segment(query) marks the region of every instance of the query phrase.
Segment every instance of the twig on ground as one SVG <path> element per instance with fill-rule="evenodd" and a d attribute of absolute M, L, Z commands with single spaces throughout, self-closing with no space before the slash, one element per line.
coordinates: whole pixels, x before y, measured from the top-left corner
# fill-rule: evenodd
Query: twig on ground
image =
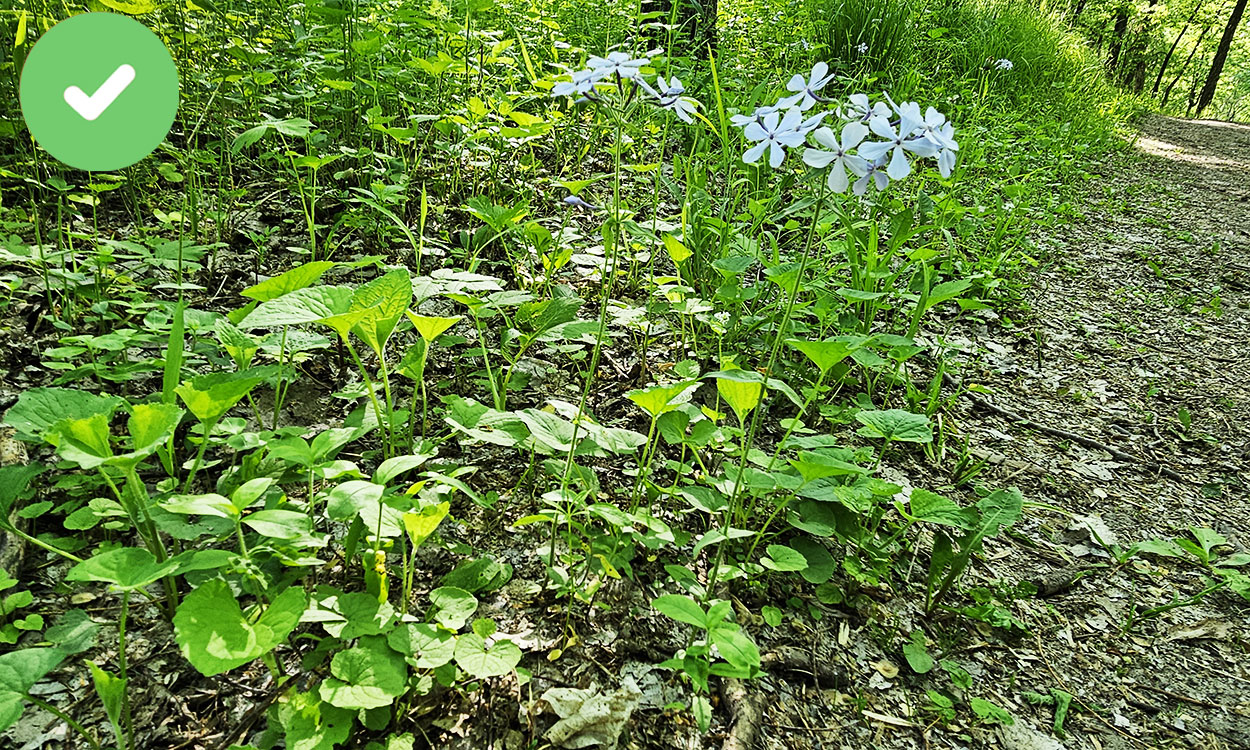
<path fill-rule="evenodd" d="M 1094 439 L 1058 428 L 1039 423 L 995 404 L 977 394 L 965 389 L 960 381 L 947 373 L 943 373 L 944 381 L 970 400 L 974 404 L 1021 426 L 1059 438 L 1080 444 L 1086 447 L 1106 452 L 1119 461 L 1146 467 L 1178 482 L 1191 485 L 1193 481 L 1157 461 L 1136 456 Z"/>

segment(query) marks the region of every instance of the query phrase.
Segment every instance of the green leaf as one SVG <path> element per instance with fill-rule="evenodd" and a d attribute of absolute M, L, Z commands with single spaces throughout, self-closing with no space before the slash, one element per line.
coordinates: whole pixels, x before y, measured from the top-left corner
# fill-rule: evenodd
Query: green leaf
<path fill-rule="evenodd" d="M 1008 489 L 1000 489 L 978 502 L 977 507 L 981 514 L 980 528 L 977 535 L 982 538 L 995 536 L 1001 528 L 1012 525 L 1020 518 L 1023 507 L 1023 499 L 1019 490 L 1013 487 Z"/>
<path fill-rule="evenodd" d="M 934 659 L 928 654 L 925 644 L 925 634 L 920 631 L 912 631 L 909 642 L 903 646 L 903 653 L 910 667 L 918 674 L 925 674 L 932 670 L 935 665 Z"/>
<path fill-rule="evenodd" d="M 949 499 L 926 490 L 917 488 L 912 491 L 909 499 L 910 515 L 917 520 L 968 530 L 972 529 L 976 523 L 978 514 L 970 509 L 963 508 Z"/>
<path fill-rule="evenodd" d="M 758 648 L 754 642 L 742 632 L 738 626 L 731 623 L 723 623 L 713 628 L 709 633 L 709 639 L 718 649 L 723 659 L 733 666 L 748 671 L 748 675 L 753 675 L 760 665 L 761 659 Z"/>
<path fill-rule="evenodd" d="M 120 749 L 125 746 L 123 739 L 123 731 L 120 723 L 122 710 L 125 700 L 127 680 L 103 670 L 91 661 L 86 661 L 91 672 L 95 689 L 100 698 Z"/>
<path fill-rule="evenodd" d="M 418 315 L 410 311 L 406 311 L 407 316 L 420 336 L 430 345 L 437 338 L 462 319 L 462 316 L 448 317 L 439 317 Z"/>
<path fill-rule="evenodd" d="M 708 697 L 702 694 L 697 694 L 693 696 L 691 710 L 700 732 L 706 735 L 710 728 L 713 710 Z"/>
<path fill-rule="evenodd" d="M 327 541 L 314 535 L 312 521 L 306 513 L 282 509 L 267 509 L 258 511 L 243 518 L 243 524 L 266 537 L 287 541 L 296 542 L 304 546 L 324 547 Z"/>
<path fill-rule="evenodd" d="M 66 574 L 65 579 L 72 581 L 96 581 L 110 583 L 124 590 L 134 590 L 148 585 L 175 571 L 179 563 L 169 559 L 162 563 L 157 563 L 154 557 L 148 550 L 141 548 L 117 548 L 94 556 L 76 565 Z"/>
<path fill-rule="evenodd" d="M 978 717 L 988 724 L 993 724 L 1014 725 L 1014 719 L 1007 711 L 988 701 L 976 697 L 969 699 L 969 706 Z"/>
<path fill-rule="evenodd" d="M 434 616 L 439 623 L 451 630 L 457 630 L 464 626 L 476 611 L 479 605 L 478 600 L 469 592 L 460 588 L 449 586 L 442 586 L 431 591 L 429 597 L 437 609 Z"/>
<path fill-rule="evenodd" d="M 744 424 L 746 416 L 759 404 L 763 393 L 763 382 L 751 382 L 736 378 L 722 377 L 717 372 L 716 383 L 719 394 L 734 411 L 740 424 Z"/>
<path fill-rule="evenodd" d="M 436 505 L 423 507 L 420 511 L 411 511 L 403 513 L 402 520 L 405 529 L 411 541 L 413 549 L 418 548 L 437 528 L 449 513 L 450 503 L 445 501 Z"/>
<path fill-rule="evenodd" d="M 428 461 L 434 454 L 429 453 L 418 455 L 407 455 L 397 456 L 387 460 L 380 464 L 374 473 L 372 481 L 377 484 L 384 486 L 396 477 L 404 473 L 420 467 Z"/>
<path fill-rule="evenodd" d="M 281 593 L 254 623 L 245 618 L 237 600 L 224 580 L 211 578 L 184 598 L 174 617 L 175 640 L 185 658 L 199 671 L 206 676 L 216 675 L 241 666 L 267 653 L 282 643 L 298 624 L 307 606 L 307 598 L 302 589 L 291 587 Z"/>
<path fill-rule="evenodd" d="M 277 720 L 285 734 L 286 750 L 332 750 L 349 739 L 357 712 L 334 706 L 322 701 L 318 693 L 311 691 L 307 693 L 292 692 L 286 699 L 279 702 L 277 708 Z"/>
<path fill-rule="evenodd" d="M 368 636 L 360 639 L 358 646 L 335 653 L 331 663 L 331 673 L 333 677 L 322 682 L 319 692 L 322 699 L 335 706 L 347 709 L 373 709 L 391 705 L 393 701 L 405 692 L 407 684 L 407 667 L 402 657 L 387 646 L 385 639 L 380 636 Z"/>
<path fill-rule="evenodd" d="M 354 592 L 337 596 L 333 602 L 333 608 L 344 620 L 342 624 L 325 623 L 324 627 L 332 635 L 345 641 L 369 635 L 379 635 L 385 633 L 395 620 L 396 614 L 394 608 L 387 602 L 379 602 L 376 596 L 364 593 Z"/>
<path fill-rule="evenodd" d="M 511 641 L 503 640 L 497 642 L 488 650 L 484 639 L 475 632 L 457 638 L 454 655 L 457 666 L 476 679 L 485 679 L 509 673 L 520 661 L 522 654 L 518 646 Z"/>
<path fill-rule="evenodd" d="M 807 565 L 799 571 L 805 580 L 814 584 L 821 584 L 829 581 L 837 570 L 837 564 L 827 547 L 817 540 L 804 537 L 797 537 L 791 541 L 791 546 L 797 550 L 804 558 Z"/>
<path fill-rule="evenodd" d="M 63 613 L 56 621 L 54 625 L 45 631 L 44 638 L 68 655 L 77 654 L 94 647 L 100 626 L 91 619 L 84 610 L 72 609 Z"/>
<path fill-rule="evenodd" d="M 74 462 L 84 469 L 94 469 L 109 462 L 113 457 L 110 441 L 109 419 L 106 415 L 98 413 L 84 419 L 68 419 L 54 425 L 44 433 L 44 438 L 55 447 L 62 458 Z"/>
<path fill-rule="evenodd" d="M 299 289 L 261 303 L 239 323 L 240 329 L 271 328 L 320 322 L 333 316 L 347 312 L 352 303 L 353 291 L 347 286 L 318 286 Z"/>
<path fill-rule="evenodd" d="M 349 311 L 367 310 L 368 314 L 351 329 L 380 356 L 384 347 L 412 300 L 413 294 L 411 275 L 406 267 L 399 267 L 357 288 L 351 300 Z"/>
<path fill-rule="evenodd" d="M 175 495 L 160 503 L 161 507 L 170 512 L 187 515 L 204 515 L 230 519 L 239 517 L 239 511 L 231 501 L 225 497 L 217 494 L 205 494 L 203 495 Z"/>
<path fill-rule="evenodd" d="M 780 572 L 795 571 L 803 571 L 808 565 L 805 556 L 790 547 L 772 544 L 767 547 L 768 556 L 761 559 L 761 564 L 766 568 Z"/>
<path fill-rule="evenodd" d="M 65 420 L 84 419 L 100 413 L 107 418 L 125 401 L 117 397 L 97 395 L 72 388 L 29 388 L 21 392 L 15 405 L 5 413 L 4 423 L 16 428 L 18 439 L 30 441 L 41 440 L 45 432 L 54 425 Z"/>
<path fill-rule="evenodd" d="M 652 600 L 653 608 L 674 620 L 701 628 L 707 628 L 707 615 L 703 608 L 690 597 L 683 595 L 664 595 Z"/>
<path fill-rule="evenodd" d="M 131 407 L 131 415 L 128 421 L 128 430 L 132 440 L 132 451 L 127 458 L 141 459 L 149 455 L 166 443 L 174 433 L 184 414 L 183 410 L 171 403 L 158 403 L 154 404 L 139 404 Z"/>
<path fill-rule="evenodd" d="M 380 534 L 382 538 L 393 538 L 403 533 L 403 513 L 381 501 L 385 487 L 368 481 L 352 480 L 343 483 L 334 488 L 327 497 L 326 513 L 334 520 L 347 521 L 359 516 L 368 535 Z M 379 524 L 379 513 L 382 519 Z"/>
<path fill-rule="evenodd" d="M 692 253 L 683 243 L 670 234 L 664 233 L 662 237 L 666 251 L 675 264 L 679 265 L 691 257 Z"/>
<path fill-rule="evenodd" d="M 654 418 L 677 408 L 681 402 L 687 400 L 682 397 L 698 386 L 698 382 L 688 380 L 668 385 L 656 385 L 649 388 L 629 391 L 624 395 Z"/>
<path fill-rule="evenodd" d="M 764 605 L 761 610 L 761 616 L 770 627 L 779 627 L 783 620 L 783 612 L 778 608 L 771 605 Z"/>
<path fill-rule="evenodd" d="M 222 372 L 199 376 L 182 383 L 175 391 L 194 415 L 202 422 L 215 422 L 256 386 L 266 379 L 266 375 L 256 374 L 255 369 L 240 373 L 226 373 Z"/>
<path fill-rule="evenodd" d="M 0 654 L 0 732 L 8 728 L 20 718 L 24 709 L 25 694 L 46 674 L 59 665 L 67 655 L 62 650 L 55 648 L 31 648 Z"/>
<path fill-rule="evenodd" d="M 451 631 L 426 623 L 402 623 L 388 634 L 387 641 L 391 648 L 404 655 L 407 662 L 416 669 L 434 669 L 450 662 L 455 657 L 456 637 Z"/>
<path fill-rule="evenodd" d="M 928 417 L 899 409 L 880 411 L 860 411 L 855 414 L 855 418 L 864 426 L 857 433 L 863 436 L 873 438 L 883 438 L 889 441 L 924 443 L 932 442 L 933 436 Z"/>
<path fill-rule="evenodd" d="M 816 365 L 823 376 L 831 368 L 850 355 L 857 346 L 842 340 L 828 339 L 821 341 L 808 341 L 796 339 L 789 339 L 785 343 L 804 354 Z"/>
<path fill-rule="evenodd" d="M 972 286 L 972 279 L 962 279 L 938 284 L 931 289 L 925 301 L 924 311 L 944 302 L 956 298 Z"/>

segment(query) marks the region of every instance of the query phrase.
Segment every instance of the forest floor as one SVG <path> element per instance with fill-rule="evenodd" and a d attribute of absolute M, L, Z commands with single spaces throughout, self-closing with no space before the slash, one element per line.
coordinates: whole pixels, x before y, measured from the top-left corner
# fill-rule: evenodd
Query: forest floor
<path fill-rule="evenodd" d="M 1110 158 L 1079 202 L 1085 217 L 1031 239 L 1041 265 L 1027 285 L 1029 313 L 1012 325 L 957 323 L 944 339 L 966 385 L 983 385 L 990 395 L 963 396 L 950 414 L 989 466 L 978 479 L 992 486 L 1018 485 L 1035 506 L 1010 537 L 987 543 L 985 562 L 972 574 L 985 587 L 1033 580 L 1040 596 L 1015 600 L 1013 610 L 1029 629 L 1014 636 L 963 637 L 945 656 L 959 663 L 973 678 L 971 693 L 984 696 L 1016 717 L 1011 727 L 931 727 L 937 716 L 926 712 L 926 689 L 952 689 L 940 668 L 917 680 L 899 654 L 880 650 L 871 628 L 942 630 L 942 623 L 925 622 L 912 596 L 885 603 L 882 621 L 860 628 L 832 618 L 814 625 L 819 635 L 795 633 L 794 643 L 815 644 L 815 659 L 838 663 L 847 683 L 830 689 L 767 677 L 763 689 L 770 692 L 759 746 L 767 748 L 921 747 L 1090 748 L 1186 747 L 1213 750 L 1250 747 L 1250 638 L 1247 603 L 1225 590 L 1156 614 L 1149 609 L 1188 599 L 1203 590 L 1203 566 L 1180 558 L 1137 556 L 1122 564 L 1103 548 L 1191 537 L 1190 527 L 1215 530 L 1227 540 L 1212 557 L 1250 549 L 1250 125 L 1150 117 L 1132 149 Z M 1053 698 L 1053 689 L 1073 695 L 1058 741 L 1053 706 L 1027 704 L 1025 692 Z"/>
<path fill-rule="evenodd" d="M 1111 157 L 1075 200 L 1085 217 L 1029 238 L 1038 269 L 1026 280 L 1025 313 L 961 317 L 927 343 L 944 350 L 959 381 L 975 389 L 956 398 L 942 417 L 986 464 L 976 481 L 990 487 L 1019 486 L 1030 505 L 1011 533 L 991 540 L 963 583 L 1017 621 L 996 629 L 959 615 L 923 616 L 923 560 L 903 588 L 879 591 L 858 611 L 807 602 L 774 628 L 752 614 L 768 603 L 758 591 L 731 591 L 744 602 L 737 615 L 763 651 L 766 676 L 746 684 L 726 680 L 710 736 L 699 733 L 688 713 L 664 708 L 689 696 L 658 664 L 686 644 L 648 604 L 655 591 L 623 580 L 605 588 L 601 600 L 612 607 L 575 618 L 582 642 L 552 662 L 542 657 L 560 642 L 563 610 L 521 583 L 538 563 L 524 534 L 503 534 L 499 517 L 480 519 L 499 556 L 517 565 L 517 576 L 486 608 L 527 655 L 530 685 L 504 681 L 412 710 L 422 734 L 436 747 L 513 750 L 546 746 L 539 737 L 552 720 L 534 700 L 550 687 L 599 687 L 609 693 L 632 680 L 642 697 L 621 747 L 636 748 L 1004 748 L 1011 750 L 1250 747 L 1250 606 L 1225 589 L 1201 596 L 1214 564 L 1250 547 L 1250 126 L 1152 117 L 1133 147 Z M 202 680 L 177 656 L 165 623 L 153 616 L 149 632 L 131 635 L 131 674 L 142 747 L 221 748 L 255 738 L 261 713 L 279 691 L 258 666 L 233 679 Z M 24 750 L 63 747 L 64 725 L 34 708 L 0 743 Z M 880 474 L 896 484 L 947 491 L 930 467 L 903 459 Z M 40 684 L 41 697 L 68 710 L 95 701 L 85 680 Z M 926 632 L 928 652 L 945 665 L 918 675 L 901 650 L 909 633 Z M 972 698 L 986 700 L 1011 714 L 1012 725 L 977 714 Z M 103 710 L 83 709 L 74 715 L 104 736 Z M 1193 539 L 1206 561 L 1167 543 Z M 1124 554 L 1135 543 L 1153 541 L 1152 554 Z M 49 589 L 58 574 L 55 566 L 42 572 Z M 1020 582 L 1035 584 L 1037 596 L 1020 592 Z M 957 709 L 943 717 L 943 694 Z"/>

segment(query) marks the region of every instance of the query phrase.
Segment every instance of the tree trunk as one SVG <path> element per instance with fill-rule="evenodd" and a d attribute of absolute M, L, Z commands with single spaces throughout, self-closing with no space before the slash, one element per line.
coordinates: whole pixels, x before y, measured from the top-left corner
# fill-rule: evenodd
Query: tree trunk
<path fill-rule="evenodd" d="M 1193 47 L 1182 66 L 1181 70 L 1166 88 L 1160 105 L 1161 109 L 1166 107 L 1172 90 L 1183 77 L 1188 70 L 1190 65 L 1200 48 L 1211 28 L 1211 24 L 1207 24 L 1203 29 Z"/>
<path fill-rule="evenodd" d="M 1196 3 L 1193 11 L 1164 58 L 1154 84 L 1152 91 L 1152 95 L 1158 95 L 1160 87 L 1168 66 L 1182 39 L 1204 4 L 1204 0 L 1201 0 Z"/>
<path fill-rule="evenodd" d="M 1114 74 L 1120 61 L 1120 57 L 1129 20 L 1129 7 L 1122 4 L 1116 11 L 1114 28 L 1107 65 L 1109 71 Z"/>
<path fill-rule="evenodd" d="M 717 28 L 718 0 L 652 0 L 648 11 L 657 11 L 663 14 L 659 21 L 665 24 L 672 22 L 674 27 L 673 38 L 674 46 L 681 45 L 679 49 L 670 52 L 689 56 L 696 59 L 708 59 L 709 48 L 714 55 L 717 48 Z"/>
<path fill-rule="evenodd" d="M 1223 68 L 1233 41 L 1249 0 L 1239 0 L 1233 10 L 1218 47 L 1209 72 L 1198 98 L 1197 107 L 1197 113 L 1199 117 L 1214 97 Z"/>
<path fill-rule="evenodd" d="M 1134 42 L 1125 57 L 1125 72 L 1123 78 L 1125 85 L 1138 95 L 1143 91 L 1145 82 L 1149 40 L 1152 27 L 1152 23 L 1158 0 L 1149 0 L 1148 8 L 1138 29 L 1134 35 Z"/>

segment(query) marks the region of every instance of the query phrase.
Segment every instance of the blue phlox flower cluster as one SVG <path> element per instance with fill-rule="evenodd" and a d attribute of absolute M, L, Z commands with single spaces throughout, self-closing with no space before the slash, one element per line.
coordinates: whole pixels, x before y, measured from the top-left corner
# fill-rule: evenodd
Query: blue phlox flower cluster
<path fill-rule="evenodd" d="M 662 53 L 662 49 L 655 49 L 638 59 L 624 52 L 609 52 L 606 57 L 590 56 L 585 67 L 570 74 L 570 80 L 556 83 L 552 90 L 552 96 L 582 96 L 595 99 L 600 84 L 614 84 L 624 90 L 626 82 L 649 95 L 656 105 L 673 113 L 684 122 L 691 123 L 699 105 L 697 100 L 684 95 L 686 88 L 676 76 L 666 79 L 662 76 L 657 76 L 653 85 L 648 83 L 642 72 L 643 67 L 650 63 L 650 59 Z"/>
<path fill-rule="evenodd" d="M 786 149 L 806 146 L 801 157 L 809 167 L 828 170 L 827 187 L 842 194 L 850 189 L 857 195 L 864 195 L 871 186 L 883 191 L 893 181 L 903 180 L 912 173 L 914 163 L 922 159 L 933 159 L 944 179 L 954 170 L 959 145 L 954 138 L 955 128 L 943 114 L 933 107 L 923 110 L 917 102 L 896 103 L 887 95 L 875 103 L 865 94 L 854 94 L 840 107 L 811 115 L 805 114 L 814 104 L 830 101 L 819 94 L 832 78 L 825 63 L 816 63 L 810 76 L 795 75 L 786 86 L 792 94 L 771 105 L 758 108 L 750 115 L 734 115 L 732 122 L 752 144 L 742 156 L 744 163 L 755 164 L 767 151 L 770 167 L 777 168 L 785 161 Z M 831 114 L 843 121 L 840 129 L 820 125 Z M 809 138 L 816 146 L 808 146 Z"/>

